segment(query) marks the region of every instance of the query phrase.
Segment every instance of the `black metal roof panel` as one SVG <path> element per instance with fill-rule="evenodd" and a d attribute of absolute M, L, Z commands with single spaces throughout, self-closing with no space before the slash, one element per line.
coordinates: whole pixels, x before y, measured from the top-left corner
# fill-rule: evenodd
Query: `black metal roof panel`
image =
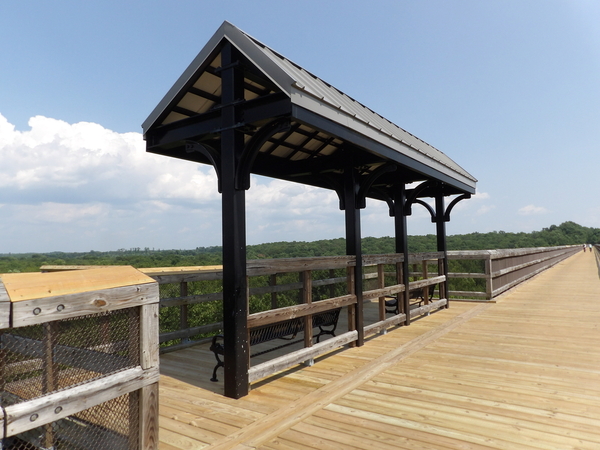
<path fill-rule="evenodd" d="M 151 129 L 189 118 L 197 114 L 206 113 L 219 106 L 221 85 L 218 70 L 221 65 L 219 47 L 225 38 L 234 45 L 260 73 L 256 83 L 250 75 L 245 81 L 245 99 L 250 100 L 282 92 L 293 104 L 292 117 L 313 125 L 317 117 L 322 131 L 327 123 L 334 139 L 296 125 L 296 133 L 290 133 L 277 145 L 270 141 L 270 154 L 294 160 L 315 156 L 310 148 L 320 148 L 318 156 L 333 152 L 338 145 L 341 134 L 353 137 L 356 144 L 363 146 L 370 151 L 432 176 L 452 185 L 454 179 L 459 190 L 475 192 L 476 179 L 442 152 L 384 118 L 373 111 L 250 36 L 228 22 L 224 22 L 142 125 L 145 135 Z"/>

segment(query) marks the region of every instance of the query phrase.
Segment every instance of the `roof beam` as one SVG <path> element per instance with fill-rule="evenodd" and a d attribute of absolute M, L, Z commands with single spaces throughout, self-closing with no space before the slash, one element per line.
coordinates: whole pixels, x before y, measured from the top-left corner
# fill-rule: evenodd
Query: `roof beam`
<path fill-rule="evenodd" d="M 149 147 L 164 146 L 172 146 L 186 140 L 194 140 L 201 135 L 214 134 L 222 131 L 220 115 L 219 111 L 215 109 L 205 113 L 196 115 L 179 121 L 151 129 L 144 135 Z M 288 115 L 291 111 L 291 103 L 289 97 L 283 94 L 270 94 L 270 95 L 243 102 L 237 107 L 241 109 L 244 122 L 239 126 L 250 124 L 275 117 Z"/>
<path fill-rule="evenodd" d="M 192 86 L 188 90 L 188 92 L 219 104 L 221 103 L 221 97 L 210 93 L 201 89 Z"/>

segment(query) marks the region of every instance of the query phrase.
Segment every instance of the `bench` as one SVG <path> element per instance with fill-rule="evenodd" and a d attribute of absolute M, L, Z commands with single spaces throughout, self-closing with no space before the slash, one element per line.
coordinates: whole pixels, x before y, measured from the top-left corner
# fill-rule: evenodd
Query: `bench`
<path fill-rule="evenodd" d="M 385 301 L 386 313 L 395 315 L 399 314 L 399 307 L 398 298 L 397 296 Z M 420 305 L 425 301 L 423 294 L 423 288 L 419 288 L 417 289 L 410 290 L 409 295 L 409 299 L 413 300 L 416 299 L 421 299 L 417 302 L 414 303 Z M 433 285 L 429 285 L 428 294 L 428 301 L 431 301 L 433 297 L 436 284 L 431 284 Z"/>
<path fill-rule="evenodd" d="M 298 317 L 293 319 L 251 328 L 249 331 L 249 343 L 251 347 L 260 344 L 277 339 L 282 339 L 288 341 L 284 344 L 258 352 L 251 354 L 251 358 L 257 356 L 280 349 L 287 346 L 303 341 L 302 339 L 295 339 L 297 334 L 304 330 L 304 317 Z M 312 337 L 319 343 L 322 335 L 328 335 L 335 336 L 335 331 L 341 310 L 341 308 L 335 309 L 318 313 L 312 315 L 312 329 L 318 328 L 319 332 Z M 217 363 L 214 368 L 211 381 L 217 382 L 217 368 L 225 366 L 219 355 L 224 356 L 224 343 L 218 341 L 223 340 L 224 336 L 220 334 L 213 337 L 211 345 L 209 349 L 214 353 Z"/>

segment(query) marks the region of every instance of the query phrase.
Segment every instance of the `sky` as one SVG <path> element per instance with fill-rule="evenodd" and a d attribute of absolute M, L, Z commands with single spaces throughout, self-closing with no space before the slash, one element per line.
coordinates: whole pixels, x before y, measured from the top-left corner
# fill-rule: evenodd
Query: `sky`
<path fill-rule="evenodd" d="M 600 154 L 600 2 L 593 0 L 388 0 L 206 1 L 110 0 L 87 2 L 64 0 L 2 0 L 0 8 L 0 253 L 103 251 L 134 248 L 181 249 L 221 245 L 220 201 L 213 168 L 146 153 L 140 126 L 225 19 L 391 121 L 439 149 L 478 179 L 476 196 L 454 208 L 447 234 L 499 231 L 530 232 L 571 220 L 587 227 L 600 227 L 597 175 Z M 333 192 L 264 178 L 253 178 L 247 197 L 247 244 L 282 241 L 307 241 L 344 237 L 344 217 Z M 362 236 L 393 236 L 393 222 L 384 203 L 370 200 L 361 212 Z M 408 222 L 408 234 L 436 233 L 425 209 L 416 206 Z"/>

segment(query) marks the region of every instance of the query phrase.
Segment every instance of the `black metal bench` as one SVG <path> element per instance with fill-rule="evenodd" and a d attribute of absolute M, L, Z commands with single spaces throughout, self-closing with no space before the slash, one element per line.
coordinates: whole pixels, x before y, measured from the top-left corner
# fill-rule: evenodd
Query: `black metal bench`
<path fill-rule="evenodd" d="M 390 298 L 390 300 L 385 300 L 386 312 L 390 314 L 399 314 L 399 307 L 398 296 Z M 409 297 L 410 300 L 420 299 L 419 301 L 414 303 L 421 306 L 425 299 L 423 295 L 423 288 L 416 289 L 410 290 Z M 428 293 L 428 300 L 431 301 L 433 297 L 436 285 L 434 284 L 429 286 Z"/>
<path fill-rule="evenodd" d="M 251 328 L 249 332 L 250 347 L 276 339 L 282 339 L 288 341 L 284 344 L 251 354 L 251 357 L 262 355 L 302 341 L 302 339 L 295 339 L 297 334 L 304 330 L 304 318 L 302 317 Z M 318 328 L 319 332 L 312 337 L 319 343 L 322 335 L 330 335 L 335 336 L 335 331 L 340 314 L 341 308 L 337 308 L 312 315 L 312 329 Z M 224 355 L 224 343 L 218 341 L 223 340 L 224 336 L 220 334 L 213 337 L 210 349 L 214 354 L 217 361 L 211 381 L 215 382 L 218 381 L 216 374 L 219 367 L 223 367 L 224 364 L 219 355 Z"/>

